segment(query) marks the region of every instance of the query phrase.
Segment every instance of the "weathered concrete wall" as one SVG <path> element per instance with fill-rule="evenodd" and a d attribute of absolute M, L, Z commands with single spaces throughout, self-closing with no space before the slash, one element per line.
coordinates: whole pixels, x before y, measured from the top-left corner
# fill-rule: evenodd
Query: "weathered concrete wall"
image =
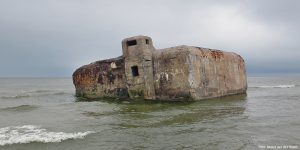
<path fill-rule="evenodd" d="M 155 51 L 153 55 L 154 67 L 154 74 L 156 97 L 157 99 L 168 100 L 190 99 L 197 100 L 241 93 L 245 93 L 247 88 L 247 83 L 244 60 L 238 55 L 234 53 L 224 52 L 217 50 L 197 47 L 185 46 L 179 46 Z"/>
<path fill-rule="evenodd" d="M 152 40 L 150 37 L 142 36 L 135 36 L 137 37 L 128 38 L 123 40 L 122 43 L 123 55 L 125 59 L 125 73 L 127 86 L 130 98 L 138 98 L 151 99 L 155 99 L 155 93 L 153 79 L 153 74 L 152 55 L 155 50 L 152 44 Z M 135 76 L 134 73 L 135 75 L 134 71 L 138 72 Z M 133 69 L 133 67 L 136 67 L 136 70 Z"/>
<path fill-rule="evenodd" d="M 187 63 L 189 68 L 189 72 L 188 79 L 190 86 L 190 90 L 191 96 L 195 99 L 202 99 L 216 97 L 241 93 L 246 93 L 247 87 L 247 82 L 245 64 L 243 59 L 238 55 L 234 53 L 225 52 L 217 50 L 210 49 L 197 47 L 187 47 L 191 53 L 188 56 Z"/>
<path fill-rule="evenodd" d="M 241 56 L 234 53 L 204 48 L 188 46 L 180 46 L 157 50 L 153 46 L 151 37 L 138 36 L 125 39 L 122 42 L 123 56 L 113 59 L 99 61 L 82 67 L 76 70 L 73 75 L 73 80 L 76 90 L 76 95 L 91 98 L 95 98 L 110 97 L 117 98 L 121 97 L 126 98 L 140 98 L 152 100 L 166 100 L 170 101 L 187 100 L 198 100 L 235 94 L 246 93 L 247 87 L 247 83 L 245 63 Z"/>
<path fill-rule="evenodd" d="M 188 58 L 189 52 L 188 50 L 181 46 L 177 47 L 174 47 L 155 51 L 153 55 L 154 72 L 155 88 L 156 94 L 156 98 L 162 100 L 179 100 L 192 98 L 190 96 L 189 90 L 190 86 L 188 81 L 188 77 L 189 71 L 188 64 L 186 64 Z"/>
<path fill-rule="evenodd" d="M 125 81 L 124 58 L 119 56 L 118 58 L 99 61 L 83 66 L 76 70 L 73 74 L 73 82 L 75 86 L 76 90 L 76 95 L 81 97 L 92 98 L 112 97 L 119 98 L 127 98 L 128 96 L 127 89 Z"/>

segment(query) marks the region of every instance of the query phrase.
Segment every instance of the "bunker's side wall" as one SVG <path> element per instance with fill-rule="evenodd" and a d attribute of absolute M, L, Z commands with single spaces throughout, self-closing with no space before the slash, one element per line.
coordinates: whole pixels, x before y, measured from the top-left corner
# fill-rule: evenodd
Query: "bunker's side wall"
<path fill-rule="evenodd" d="M 235 94 L 246 93 L 247 87 L 247 82 L 245 65 L 244 61 L 241 56 L 234 53 L 208 49 L 204 48 L 194 47 L 189 47 L 190 53 L 188 56 L 187 62 L 189 69 L 188 81 L 190 85 L 190 90 L 191 96 L 195 99 L 201 99 L 217 97 Z"/>
<path fill-rule="evenodd" d="M 170 48 L 155 51 L 153 55 L 154 75 L 156 98 L 163 100 L 189 100 L 187 99 L 197 100 L 241 93 L 245 93 L 247 88 L 247 83 L 244 60 L 238 54 L 197 47 L 185 46 L 178 46 Z"/>
<path fill-rule="evenodd" d="M 156 98 L 162 100 L 186 100 L 191 98 L 189 91 L 188 75 L 189 69 L 186 63 L 188 56 L 189 52 L 183 47 L 174 47 L 160 50 L 156 50 L 153 55 L 153 68 L 154 72 L 155 90 Z"/>
<path fill-rule="evenodd" d="M 124 59 L 122 56 L 117 58 L 99 61 L 83 66 L 76 70 L 73 74 L 73 82 L 75 86 L 76 90 L 76 96 L 88 98 L 99 98 L 108 97 L 123 98 L 127 98 L 128 94 L 125 81 Z"/>

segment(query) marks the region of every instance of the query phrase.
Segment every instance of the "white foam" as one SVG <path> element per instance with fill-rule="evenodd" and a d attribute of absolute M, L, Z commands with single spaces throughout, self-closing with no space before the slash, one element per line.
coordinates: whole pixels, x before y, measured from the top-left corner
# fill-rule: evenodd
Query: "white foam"
<path fill-rule="evenodd" d="M 251 88 L 292 88 L 296 86 L 294 85 L 276 85 L 268 86 L 270 85 L 266 85 L 264 86 L 254 86 Z"/>
<path fill-rule="evenodd" d="M 71 133 L 57 132 L 50 132 L 38 126 L 30 125 L 25 125 L 23 126 L 12 126 L 8 127 L 0 128 L 0 146 L 2 146 L 12 144 L 18 144 L 34 142 L 50 143 L 51 142 L 60 142 L 64 140 L 71 139 L 82 139 L 89 134 L 94 133 L 90 131 L 84 132 Z"/>

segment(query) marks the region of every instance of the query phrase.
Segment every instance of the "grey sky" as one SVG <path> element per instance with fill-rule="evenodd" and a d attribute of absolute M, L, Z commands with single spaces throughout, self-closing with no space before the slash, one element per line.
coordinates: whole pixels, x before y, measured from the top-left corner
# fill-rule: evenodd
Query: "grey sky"
<path fill-rule="evenodd" d="M 238 53 L 244 57 L 249 73 L 282 72 L 300 72 L 300 27 L 300 0 L 253 0 L 221 1 L 171 0 L 158 1 L 150 0 L 77 0 L 0 0 L 0 77 L 43 76 L 70 76 L 75 69 L 85 64 L 102 59 L 116 57 L 121 55 L 121 40 L 126 37 L 138 35 L 146 35 L 152 37 L 156 49 L 180 45 L 187 45 L 214 48 Z"/>

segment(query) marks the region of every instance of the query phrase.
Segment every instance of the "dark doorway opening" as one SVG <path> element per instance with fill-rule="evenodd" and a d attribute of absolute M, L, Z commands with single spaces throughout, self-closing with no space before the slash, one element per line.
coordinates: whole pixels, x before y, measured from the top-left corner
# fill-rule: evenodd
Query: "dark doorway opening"
<path fill-rule="evenodd" d="M 132 41 L 127 41 L 127 45 L 130 46 L 137 45 L 137 41 L 135 40 L 130 40 Z"/>
<path fill-rule="evenodd" d="M 135 77 L 135 76 L 139 76 L 138 66 L 132 66 L 131 68 L 132 72 L 132 76 Z"/>

